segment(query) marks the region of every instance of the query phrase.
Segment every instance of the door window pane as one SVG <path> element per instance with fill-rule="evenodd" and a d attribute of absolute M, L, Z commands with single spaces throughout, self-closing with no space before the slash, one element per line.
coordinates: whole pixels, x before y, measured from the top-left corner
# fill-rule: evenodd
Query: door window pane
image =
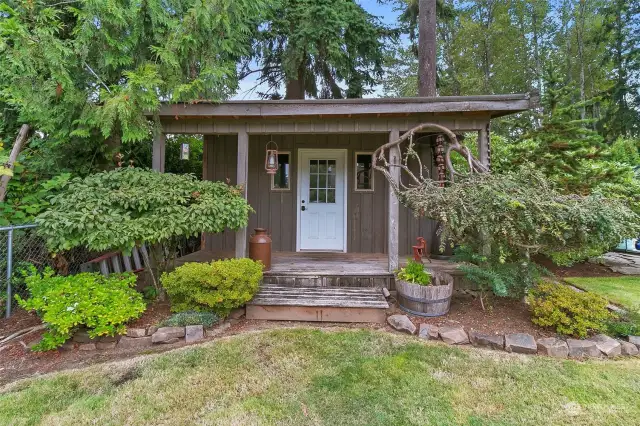
<path fill-rule="evenodd" d="M 334 203 L 336 202 L 335 198 L 336 190 L 334 189 L 328 189 L 327 192 L 327 203 Z"/>
<path fill-rule="evenodd" d="M 324 160 L 310 160 L 309 167 L 310 165 L 309 184 L 310 191 L 309 194 L 309 203 L 335 203 L 336 192 L 335 188 L 336 176 L 336 160 Z"/>
<path fill-rule="evenodd" d="M 322 174 L 318 176 L 319 180 L 318 181 L 318 187 L 321 188 L 327 188 L 327 176 L 323 174 Z"/>
<path fill-rule="evenodd" d="M 278 153 L 278 169 L 274 175 L 272 175 L 272 182 L 271 189 L 282 190 L 290 190 L 290 153 Z"/>
<path fill-rule="evenodd" d="M 373 183 L 372 154 L 368 153 L 356 153 L 356 185 L 354 189 L 362 191 L 370 191 L 374 190 Z"/>

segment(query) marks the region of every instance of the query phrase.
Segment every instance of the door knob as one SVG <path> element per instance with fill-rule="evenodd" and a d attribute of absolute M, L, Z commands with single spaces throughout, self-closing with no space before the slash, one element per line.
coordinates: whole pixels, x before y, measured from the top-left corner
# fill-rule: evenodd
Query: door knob
<path fill-rule="evenodd" d="M 301 208 L 302 211 L 305 211 L 306 209 L 305 205 L 304 207 L 303 205 Z"/>

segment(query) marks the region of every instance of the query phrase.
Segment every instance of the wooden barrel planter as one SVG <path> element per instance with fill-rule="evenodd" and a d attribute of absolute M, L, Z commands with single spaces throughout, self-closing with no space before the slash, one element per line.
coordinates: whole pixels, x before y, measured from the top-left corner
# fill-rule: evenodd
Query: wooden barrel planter
<path fill-rule="evenodd" d="M 397 300 L 400 308 L 409 313 L 420 316 L 431 317 L 441 316 L 447 314 L 449 310 L 453 289 L 453 277 L 446 273 L 438 271 L 429 271 L 432 275 L 432 284 L 428 286 L 413 284 L 396 278 L 396 282 Z"/>

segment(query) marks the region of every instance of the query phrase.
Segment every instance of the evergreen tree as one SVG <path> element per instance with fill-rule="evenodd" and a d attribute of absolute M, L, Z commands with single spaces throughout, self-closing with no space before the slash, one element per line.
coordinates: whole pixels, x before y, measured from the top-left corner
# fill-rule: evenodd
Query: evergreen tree
<path fill-rule="evenodd" d="M 613 0 L 603 9 L 605 20 L 604 31 L 613 68 L 613 79 L 611 87 L 607 92 L 610 104 L 604 118 L 604 132 L 611 141 L 620 136 L 640 135 L 640 3 L 633 0 Z"/>
<path fill-rule="evenodd" d="M 254 49 L 245 62 L 242 73 L 244 77 L 259 72 L 258 84 L 266 84 L 267 90 L 262 96 L 276 99 L 282 97 L 282 89 L 286 99 L 302 99 L 308 96 L 314 98 L 348 98 L 361 97 L 373 87 L 382 73 L 383 40 L 392 34 L 374 16 L 368 13 L 353 0 L 277 0 L 272 3 L 255 41 Z"/>
<path fill-rule="evenodd" d="M 91 168 L 93 158 L 103 158 L 103 168 L 112 163 L 110 158 L 123 142 L 147 139 L 156 126 L 144 113 L 158 110 L 161 101 L 222 100 L 233 94 L 237 86 L 236 64 L 240 57 L 249 53 L 253 35 L 265 4 L 263 0 L 152 0 L 143 2 L 127 0 L 30 1 L 6 0 L 0 6 L 0 100 L 19 113 L 18 121 L 28 123 L 43 135 L 41 142 L 45 149 L 54 148 L 59 157 L 65 156 L 65 164 L 74 169 L 79 166 L 67 161 L 72 157 L 82 159 L 82 165 Z"/>
<path fill-rule="evenodd" d="M 515 170 L 523 165 L 528 165 L 532 168 L 543 173 L 561 193 L 587 195 L 600 191 L 608 196 L 626 198 L 636 203 L 640 194 L 640 182 L 634 179 L 633 169 L 630 165 L 617 162 L 604 138 L 589 127 L 589 120 L 580 119 L 582 104 L 572 102 L 576 89 L 566 86 L 560 76 L 552 71 L 548 71 L 544 82 L 546 90 L 543 100 L 545 115 L 541 127 L 532 131 L 516 142 L 503 146 L 499 155 L 494 156 L 494 167 L 496 172 Z"/>

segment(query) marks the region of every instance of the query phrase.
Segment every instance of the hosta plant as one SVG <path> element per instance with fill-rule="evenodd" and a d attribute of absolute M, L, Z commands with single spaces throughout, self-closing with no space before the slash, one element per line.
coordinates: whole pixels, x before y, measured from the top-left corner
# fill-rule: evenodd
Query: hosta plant
<path fill-rule="evenodd" d="M 85 327 L 91 338 L 121 334 L 126 331 L 125 324 L 129 321 L 139 317 L 144 311 L 146 306 L 142 295 L 133 288 L 137 278 L 132 274 L 113 274 L 106 277 L 97 273 L 83 273 L 67 276 L 56 275 L 49 267 L 41 274 L 33 269 L 25 280 L 30 295 L 27 300 L 15 295 L 19 305 L 26 310 L 35 310 L 47 327 L 42 339 L 33 349 L 37 351 L 51 350 L 63 344 L 79 327 Z"/>

